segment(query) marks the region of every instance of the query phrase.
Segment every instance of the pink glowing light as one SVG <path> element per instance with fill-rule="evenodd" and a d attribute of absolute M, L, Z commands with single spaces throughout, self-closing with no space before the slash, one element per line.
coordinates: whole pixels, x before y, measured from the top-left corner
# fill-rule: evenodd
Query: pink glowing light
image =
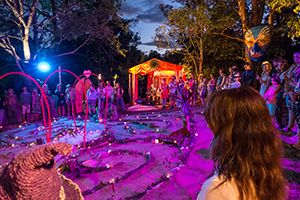
<path fill-rule="evenodd" d="M 45 100 L 47 109 L 48 109 L 48 116 L 50 116 L 50 109 L 49 104 L 47 100 L 44 92 L 40 86 L 35 79 L 34 79 L 30 76 L 24 73 L 20 72 L 12 72 L 5 74 L 0 77 L 0 80 L 5 77 L 9 75 L 15 74 L 22 75 L 30 79 L 37 85 L 41 92 L 42 96 L 43 99 Z M 48 118 L 49 122 L 49 134 L 47 134 L 47 125 L 45 116 L 45 112 L 43 102 L 42 104 L 42 110 L 44 122 L 46 138 L 47 143 L 51 142 L 51 119 L 50 117 Z"/>
<path fill-rule="evenodd" d="M 77 75 L 76 75 L 72 72 L 68 70 L 64 69 L 60 69 L 58 70 L 57 70 L 48 76 L 44 83 L 43 87 L 43 91 L 44 89 L 46 84 L 49 78 L 54 74 L 58 72 L 64 71 L 69 73 L 76 77 L 76 78 L 81 84 L 84 90 L 84 92 L 86 97 L 87 111 L 86 109 L 85 124 L 84 128 L 83 143 L 83 148 L 85 148 L 85 142 L 86 132 L 86 128 L 88 112 L 88 104 L 87 100 L 86 91 L 83 84 Z M 72 98 L 71 99 L 72 111 L 75 128 L 75 131 L 77 131 L 76 120 L 74 110 Z M 71 98 L 73 95 L 73 87 L 72 89 Z M 43 107 L 43 103 L 42 101 L 42 105 Z M 50 137 L 51 139 L 51 135 L 50 133 Z"/>

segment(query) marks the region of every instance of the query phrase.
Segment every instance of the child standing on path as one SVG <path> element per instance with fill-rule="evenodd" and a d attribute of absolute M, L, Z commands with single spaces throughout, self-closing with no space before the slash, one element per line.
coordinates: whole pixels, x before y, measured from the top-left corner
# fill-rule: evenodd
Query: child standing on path
<path fill-rule="evenodd" d="M 282 87 L 280 84 L 280 80 L 278 76 L 276 75 L 275 75 L 271 77 L 271 82 L 272 84 L 268 89 L 264 96 L 264 98 L 267 104 L 271 117 L 272 121 L 274 124 L 275 126 L 275 115 L 277 99 L 277 95 L 278 95 Z"/>

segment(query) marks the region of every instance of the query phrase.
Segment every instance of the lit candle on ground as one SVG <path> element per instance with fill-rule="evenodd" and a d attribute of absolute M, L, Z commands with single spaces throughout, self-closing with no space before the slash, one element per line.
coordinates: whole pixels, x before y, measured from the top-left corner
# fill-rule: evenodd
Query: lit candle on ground
<path fill-rule="evenodd" d="M 159 140 L 157 139 L 155 139 L 155 143 L 158 144 L 159 142 Z"/>
<path fill-rule="evenodd" d="M 109 182 L 112 183 L 112 187 L 113 195 L 115 193 L 114 184 L 114 179 L 113 179 Z"/>

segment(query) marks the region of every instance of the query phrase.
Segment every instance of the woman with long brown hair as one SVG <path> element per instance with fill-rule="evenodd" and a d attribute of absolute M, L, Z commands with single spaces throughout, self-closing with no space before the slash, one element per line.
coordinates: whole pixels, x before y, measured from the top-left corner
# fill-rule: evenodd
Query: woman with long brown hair
<path fill-rule="evenodd" d="M 205 110 L 204 115 L 209 127 L 212 131 L 214 136 L 210 146 L 211 157 L 214 163 L 215 174 L 203 184 L 201 192 L 198 196 L 198 199 L 217 199 L 262 200 L 271 199 L 282 200 L 287 198 L 287 182 L 283 175 L 281 160 L 282 149 L 281 148 L 281 140 L 278 132 L 271 120 L 268 109 L 261 95 L 253 89 L 249 87 L 242 87 L 237 89 L 223 90 L 213 93 L 209 97 Z"/>

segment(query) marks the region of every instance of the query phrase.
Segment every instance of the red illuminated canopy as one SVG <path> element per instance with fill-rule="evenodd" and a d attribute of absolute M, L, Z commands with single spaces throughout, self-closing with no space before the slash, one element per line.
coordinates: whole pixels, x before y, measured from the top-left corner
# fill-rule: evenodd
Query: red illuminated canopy
<path fill-rule="evenodd" d="M 141 64 L 135 66 L 129 69 L 129 72 L 133 74 L 138 74 L 144 75 L 149 73 L 153 73 L 156 71 L 182 71 L 183 67 L 175 64 L 159 60 L 159 59 L 154 58 L 150 60 Z"/>

